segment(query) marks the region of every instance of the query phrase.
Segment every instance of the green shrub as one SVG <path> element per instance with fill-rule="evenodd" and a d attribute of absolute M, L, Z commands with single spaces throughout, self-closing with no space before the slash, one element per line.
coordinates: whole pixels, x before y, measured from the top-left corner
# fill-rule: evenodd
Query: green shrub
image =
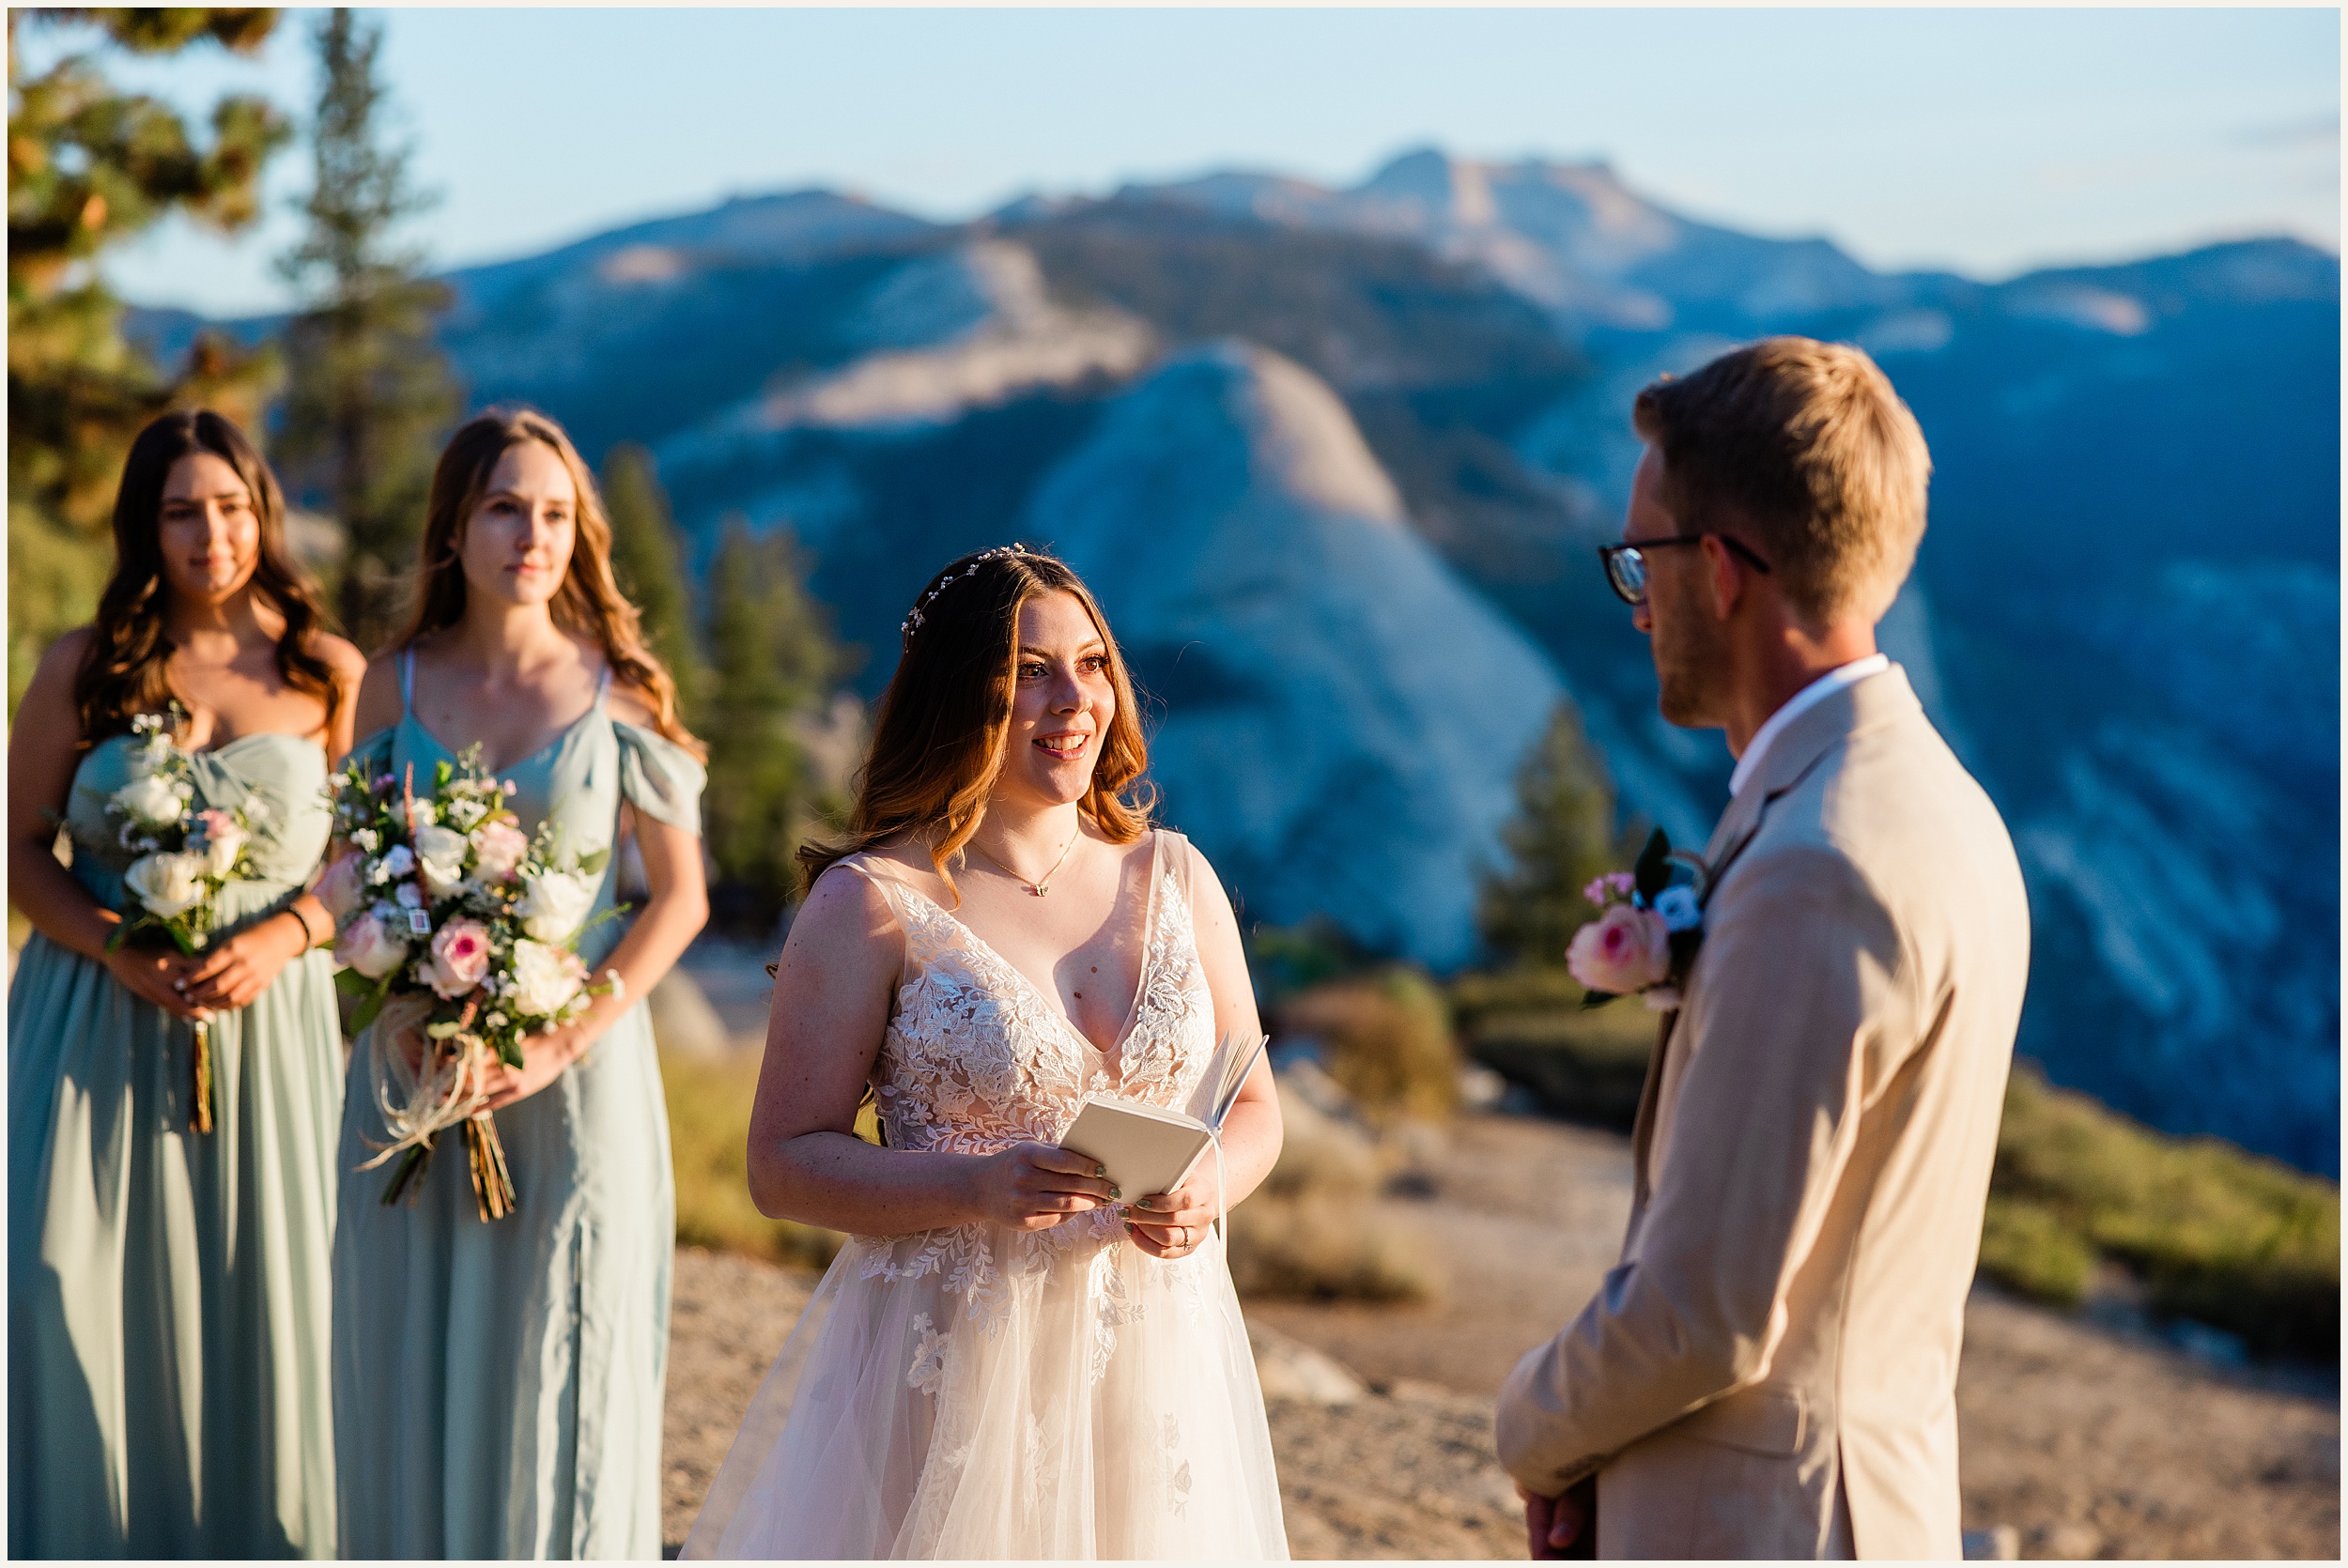
<path fill-rule="evenodd" d="M 1583 989 L 1561 968 L 1530 967 L 1463 976 L 1452 984 L 1450 997 L 1467 1054 L 1532 1092 L 1547 1112 L 1568 1119 L 1627 1130 L 1633 1123 L 1658 1027 L 1658 1017 L 1630 998 L 1595 1009 L 1583 1009 Z"/>
<path fill-rule="evenodd" d="M 2332 1360 L 2339 1351 L 2340 1196 L 2338 1187 L 2213 1138 L 2171 1139 L 2139 1127 L 2083 1096 L 2050 1088 L 2033 1072 L 2020 1068 L 2010 1082 L 1992 1191 L 2010 1211 L 1998 1222 L 2011 1239 L 2018 1224 L 2043 1237 L 2058 1224 L 2081 1247 L 2120 1261 L 2146 1282 L 2155 1312 L 2196 1318 L 2239 1334 L 2255 1349 Z M 2061 1276 L 2061 1269 L 2031 1262 L 2029 1247 L 1992 1258 L 1985 1236 L 1983 1266 L 1996 1276 L 2034 1294 L 2033 1279 Z M 2023 1206 L 2043 1218 L 2016 1222 L 2010 1209 Z M 2042 1240 L 2036 1252 L 2048 1254 L 2059 1244 Z"/>
<path fill-rule="evenodd" d="M 1993 1192 L 1987 1205 L 1980 1254 L 1980 1268 L 2021 1294 L 2051 1305 L 2073 1307 L 2083 1299 L 2096 1262 L 2095 1250 L 2054 1211 L 2032 1202 L 2010 1199 Z"/>
<path fill-rule="evenodd" d="M 747 1137 L 759 1065 L 756 1054 L 710 1061 L 663 1053 L 661 1069 L 669 1113 L 676 1194 L 677 1242 L 739 1253 L 779 1263 L 818 1266 L 826 1265 L 843 1242 L 839 1233 L 760 1214 L 747 1186 Z"/>
<path fill-rule="evenodd" d="M 1455 1114 L 1459 1106 L 1460 1060 L 1443 994 L 1417 970 L 1392 966 L 1375 973 L 1321 984 L 1288 999 L 1278 1009 L 1276 1033 L 1284 1037 L 1306 1036 L 1321 1043 L 1323 1068 L 1352 1097 L 1365 1117 L 1379 1127 L 1407 1119 L 1443 1123 Z"/>

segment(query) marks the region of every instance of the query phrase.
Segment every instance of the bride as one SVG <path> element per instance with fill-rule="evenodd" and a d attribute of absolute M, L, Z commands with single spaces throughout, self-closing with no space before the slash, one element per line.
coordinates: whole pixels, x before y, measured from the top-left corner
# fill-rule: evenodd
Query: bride
<path fill-rule="evenodd" d="M 1282 1128 L 1269 1069 L 1259 1063 L 1224 1125 L 1222 1146 L 1177 1193 L 1120 1193 L 1057 1142 L 1092 1090 L 1183 1107 L 1228 1032 L 1252 1038 L 1258 1020 L 1232 909 L 1202 856 L 1122 795 L 1147 761 L 1128 675 L 1097 606 L 1064 563 L 1013 546 L 957 560 L 935 578 L 904 623 L 903 659 L 883 699 L 847 845 L 802 849 L 811 888 L 781 955 L 749 1139 L 749 1184 L 761 1210 L 849 1234 L 752 1406 L 683 1552 L 687 1558 L 1286 1558 L 1285 1534 L 1261 1396 L 1214 1220 L 1256 1187 L 1277 1158 Z M 851 1131 L 869 1085 L 887 1145 L 862 1143 Z"/>

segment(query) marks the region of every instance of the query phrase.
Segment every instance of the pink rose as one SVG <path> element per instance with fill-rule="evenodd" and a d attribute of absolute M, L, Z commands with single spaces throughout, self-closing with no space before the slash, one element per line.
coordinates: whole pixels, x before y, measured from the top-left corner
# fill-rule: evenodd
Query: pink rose
<path fill-rule="evenodd" d="M 459 918 L 443 925 L 431 941 L 430 958 L 419 968 L 419 974 L 441 998 L 452 1000 L 476 988 L 487 971 L 490 955 L 489 932 L 479 921 Z"/>
<path fill-rule="evenodd" d="M 1660 915 L 1625 903 L 1610 905 L 1599 919 L 1584 926 L 1574 936 L 1567 955 L 1568 967 L 1576 979 L 1591 991 L 1615 995 L 1633 994 L 1666 981 L 1670 973 L 1669 930 Z"/>
<path fill-rule="evenodd" d="M 353 848 L 331 863 L 313 890 L 336 922 L 340 921 L 358 906 L 363 893 L 363 878 L 364 854 Z"/>
<path fill-rule="evenodd" d="M 363 915 L 343 930 L 332 951 L 335 961 L 371 979 L 380 979 L 396 969 L 406 957 L 409 945 L 370 913 Z"/>
<path fill-rule="evenodd" d="M 475 855 L 475 875 L 483 883 L 492 883 L 508 879 L 529 851 L 529 840 L 512 822 L 494 820 L 476 827 L 471 835 Z"/>

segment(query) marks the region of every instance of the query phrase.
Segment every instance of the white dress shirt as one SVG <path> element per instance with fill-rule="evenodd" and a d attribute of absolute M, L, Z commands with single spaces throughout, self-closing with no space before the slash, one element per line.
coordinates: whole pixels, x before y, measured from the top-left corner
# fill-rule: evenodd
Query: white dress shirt
<path fill-rule="evenodd" d="M 1730 782 L 1732 798 L 1739 793 L 1757 773 L 1769 745 L 1802 714 L 1831 696 L 1890 668 L 1889 656 L 1879 653 L 1838 668 L 1815 680 L 1779 708 L 1761 725 L 1736 763 Z"/>

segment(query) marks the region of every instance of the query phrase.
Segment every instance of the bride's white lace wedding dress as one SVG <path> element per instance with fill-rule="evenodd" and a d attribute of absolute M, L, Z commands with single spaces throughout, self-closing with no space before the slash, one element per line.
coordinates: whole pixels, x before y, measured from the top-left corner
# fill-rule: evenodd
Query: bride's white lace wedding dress
<path fill-rule="evenodd" d="M 851 1237 L 825 1277 L 755 1399 L 683 1552 L 690 1558 L 1286 1558 L 1285 1533 L 1264 1411 L 1244 1324 L 1218 1239 L 1176 1261 L 1155 1259 L 1132 1245 L 1115 1210 L 1102 1208 L 1036 1233 L 981 1223 L 907 1236 Z M 1176 1109 L 1189 1104 L 1216 1047 L 1211 998 L 1193 938 L 1187 841 L 1159 831 L 1153 852 L 1140 981 L 1126 1033 L 1105 1058 L 1025 976 L 884 861 L 857 856 L 840 863 L 881 889 L 906 938 L 904 969 L 874 1076 L 889 1147 L 985 1154 L 1023 1141 L 1058 1142 L 1089 1092 L 1101 1089 Z"/>

